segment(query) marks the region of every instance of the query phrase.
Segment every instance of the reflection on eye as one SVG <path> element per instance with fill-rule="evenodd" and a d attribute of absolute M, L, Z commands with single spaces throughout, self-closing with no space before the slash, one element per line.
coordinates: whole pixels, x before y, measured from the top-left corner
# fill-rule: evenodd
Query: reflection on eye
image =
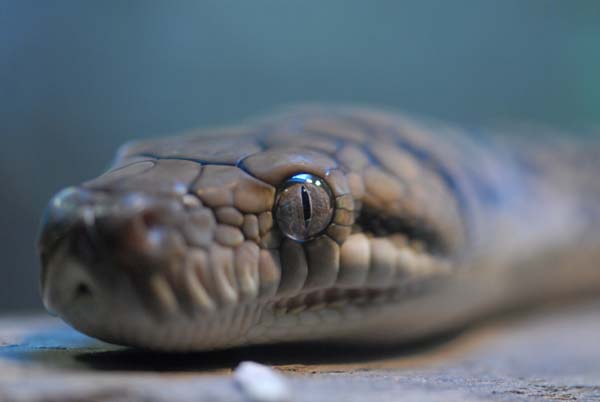
<path fill-rule="evenodd" d="M 281 231 L 289 238 L 299 241 L 306 241 L 318 235 L 324 231 L 332 220 L 334 199 L 331 191 L 325 182 L 318 177 L 307 173 L 300 173 L 289 178 L 283 183 L 278 192 L 275 209 L 276 220 Z"/>

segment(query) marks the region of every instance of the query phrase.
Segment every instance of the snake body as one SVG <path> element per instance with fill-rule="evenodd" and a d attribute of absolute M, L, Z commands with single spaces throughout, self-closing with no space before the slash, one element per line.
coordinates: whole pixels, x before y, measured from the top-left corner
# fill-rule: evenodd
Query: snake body
<path fill-rule="evenodd" d="M 482 140 L 450 126 L 362 108 L 332 107 L 303 107 L 238 126 L 192 132 L 178 136 L 129 143 L 122 147 L 109 170 L 98 178 L 61 191 L 50 202 L 40 236 L 41 280 L 45 305 L 81 332 L 110 342 L 162 350 L 203 350 L 253 344 L 309 340 L 330 340 L 356 342 L 400 342 L 447 330 L 498 310 L 549 299 L 598 291 L 600 287 L 600 198 L 598 149 L 559 141 L 531 144 L 516 140 Z"/>

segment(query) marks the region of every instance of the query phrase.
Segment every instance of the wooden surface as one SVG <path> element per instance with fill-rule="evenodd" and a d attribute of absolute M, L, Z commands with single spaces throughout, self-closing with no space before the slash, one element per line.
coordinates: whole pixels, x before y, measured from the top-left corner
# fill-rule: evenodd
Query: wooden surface
<path fill-rule="evenodd" d="M 257 347 L 231 351 L 180 355 L 156 354 L 113 346 L 95 341 L 76 332 L 55 319 L 43 316 L 0 318 L 0 401 L 155 401 L 242 401 L 248 398 L 232 379 L 231 372 L 241 361 L 254 361 L 273 366 L 285 375 L 294 401 L 550 401 L 579 400 L 600 401 L 600 302 L 548 310 L 491 321 L 446 338 L 394 350 L 368 350 L 328 345 L 290 345 L 283 347 Z"/>

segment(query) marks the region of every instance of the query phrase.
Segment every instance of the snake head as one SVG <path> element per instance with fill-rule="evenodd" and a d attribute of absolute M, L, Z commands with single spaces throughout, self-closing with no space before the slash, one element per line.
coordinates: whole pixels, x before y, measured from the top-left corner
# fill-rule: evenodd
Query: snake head
<path fill-rule="evenodd" d="M 342 118 L 324 121 L 321 116 L 301 116 L 253 126 L 132 143 L 121 148 L 112 167 L 103 176 L 59 192 L 49 203 L 38 243 L 42 265 L 41 285 L 45 306 L 82 332 L 111 342 L 159 349 L 198 350 L 256 343 L 315 338 L 351 332 L 360 322 L 346 317 L 359 311 L 362 317 L 400 298 L 406 282 L 448 272 L 447 257 L 458 237 L 452 234 L 462 230 L 454 198 L 432 170 L 422 166 L 409 153 L 398 151 L 404 169 L 388 168 L 396 146 L 370 148 L 366 136 Z M 433 197 L 425 206 L 421 187 L 407 188 L 409 178 L 420 173 Z"/>

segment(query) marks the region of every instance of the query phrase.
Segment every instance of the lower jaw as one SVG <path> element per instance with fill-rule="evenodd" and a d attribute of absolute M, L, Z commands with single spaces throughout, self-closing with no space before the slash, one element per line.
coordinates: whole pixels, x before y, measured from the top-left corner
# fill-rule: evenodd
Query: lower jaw
<path fill-rule="evenodd" d="M 63 316 L 64 320 L 76 329 L 87 335 L 109 343 L 158 351 L 197 351 L 219 349 L 240 345 L 248 343 L 245 334 L 259 321 L 265 306 L 256 304 L 244 304 L 220 309 L 216 312 L 203 316 L 199 314 L 193 317 L 183 314 L 179 314 L 159 319 L 145 312 L 137 314 L 118 314 L 117 308 L 107 310 L 103 317 L 90 317 L 72 312 Z"/>
<path fill-rule="evenodd" d="M 361 308 L 348 306 L 342 308 L 328 307 L 319 310 L 305 311 L 289 314 L 265 305 L 242 305 L 222 310 L 210 317 L 193 319 L 185 316 L 174 317 L 159 323 L 151 319 L 146 321 L 138 320 L 129 320 L 123 326 L 118 319 L 100 329 L 81 320 L 71 322 L 75 328 L 88 335 L 109 343 L 164 352 L 191 352 L 206 351 L 253 345 L 324 339 L 334 333 L 339 333 L 340 325 L 346 322 L 359 322 L 362 315 Z"/>
<path fill-rule="evenodd" d="M 306 293 L 302 295 L 275 301 L 252 302 L 219 308 L 216 312 L 203 314 L 199 313 L 193 316 L 178 314 L 159 320 L 141 311 L 136 314 L 129 311 L 119 314 L 119 307 L 108 308 L 101 313 L 102 317 L 96 317 L 72 311 L 64 319 L 83 333 L 110 343 L 153 350 L 182 352 L 211 350 L 248 345 L 329 339 L 350 334 L 364 323 L 365 318 L 374 316 L 383 309 L 396 305 L 408 297 L 424 292 L 422 287 L 414 286 L 401 288 L 352 290 L 333 289 Z"/>

